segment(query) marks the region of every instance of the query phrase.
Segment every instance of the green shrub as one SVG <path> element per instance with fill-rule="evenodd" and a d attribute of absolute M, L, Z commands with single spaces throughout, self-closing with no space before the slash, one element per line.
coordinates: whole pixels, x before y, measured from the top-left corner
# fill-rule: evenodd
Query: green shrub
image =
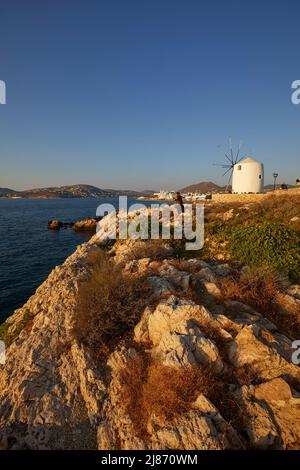
<path fill-rule="evenodd" d="M 225 241 L 227 240 L 229 235 L 230 235 L 232 228 L 228 222 L 220 221 L 221 220 L 217 220 L 210 222 L 205 225 L 205 237 L 211 237 L 220 242 Z"/>
<path fill-rule="evenodd" d="M 27 310 L 26 309 L 21 320 L 17 323 L 11 326 L 6 322 L 0 325 L 0 339 L 3 340 L 6 345 L 6 347 L 10 346 L 18 337 L 21 331 L 28 325 L 31 318 L 32 318 L 31 313 Z"/>
<path fill-rule="evenodd" d="M 0 340 L 3 340 L 4 341 L 8 331 L 9 325 L 5 322 L 0 325 Z"/>
<path fill-rule="evenodd" d="M 238 262 L 250 266 L 256 266 L 267 265 L 279 271 L 286 272 L 292 280 L 297 281 L 300 277 L 300 237 L 298 233 L 279 223 L 264 222 L 261 224 L 255 224 L 237 227 L 232 229 L 230 236 L 230 252 L 232 259 Z"/>

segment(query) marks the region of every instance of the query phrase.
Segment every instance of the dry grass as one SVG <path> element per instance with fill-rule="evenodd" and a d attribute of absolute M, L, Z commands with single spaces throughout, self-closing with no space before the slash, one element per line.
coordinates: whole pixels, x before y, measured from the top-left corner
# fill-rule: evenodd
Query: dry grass
<path fill-rule="evenodd" d="M 253 370 L 243 367 L 237 369 L 229 368 L 226 374 L 222 376 L 215 375 L 213 367 L 203 367 L 196 369 L 176 369 L 165 366 L 157 360 L 153 361 L 148 355 L 140 351 L 138 355 L 120 372 L 121 396 L 127 412 L 131 419 L 137 436 L 147 441 L 149 437 L 147 426 L 151 416 L 156 416 L 156 425 L 166 426 L 177 417 L 191 410 L 197 397 L 202 394 L 213 403 L 227 422 L 244 435 L 243 431 L 247 424 L 247 417 L 230 390 L 230 384 L 253 384 L 258 383 L 257 375 Z"/>
<path fill-rule="evenodd" d="M 290 219 L 298 215 L 300 211 L 300 194 L 284 194 L 284 193 L 279 196 L 274 194 L 269 195 L 258 202 L 251 205 L 250 209 L 245 213 L 241 219 L 242 221 L 253 218 L 253 216 L 258 219 L 265 220 L 269 220 L 273 222 L 277 222 L 284 223 L 288 225 L 291 225 Z M 294 224 L 293 229 L 298 228 Z"/>
<path fill-rule="evenodd" d="M 163 365 L 157 360 L 150 360 L 149 355 L 140 353 L 127 367 L 120 372 L 120 379 L 122 387 L 122 398 L 126 406 L 126 410 L 130 416 L 137 434 L 146 440 L 148 436 L 147 429 L 147 423 L 152 415 L 158 416 L 163 424 L 167 424 L 169 421 L 191 409 L 195 400 L 200 393 L 203 393 L 207 398 L 217 394 L 221 384 L 216 381 L 212 368 L 192 369 L 176 369 Z"/>
<path fill-rule="evenodd" d="M 280 295 L 284 290 L 287 285 L 287 279 L 277 272 L 267 267 L 261 267 L 257 268 L 250 268 L 240 274 L 224 279 L 220 279 L 220 285 L 223 299 L 237 300 L 249 305 L 269 319 L 285 334 L 292 337 L 299 337 L 300 331 L 300 319 L 296 312 L 290 311 L 283 312 L 278 303 L 278 299 Z"/>
<path fill-rule="evenodd" d="M 296 194 L 288 194 L 276 195 L 270 195 L 260 206 L 263 211 L 263 215 L 273 220 L 285 221 L 289 223 L 290 219 L 296 216 L 299 216 L 300 210 L 300 193 Z"/>
<path fill-rule="evenodd" d="M 99 250 L 88 259 L 91 273 L 88 279 L 80 285 L 79 289 L 76 309 L 77 313 L 74 328 L 74 336 L 81 342 L 89 346 L 92 351 L 100 356 L 109 351 L 127 333 L 132 330 L 135 325 L 139 320 L 144 309 L 149 300 L 150 289 L 144 277 L 137 277 L 129 273 L 123 273 L 121 268 L 117 267 L 104 251 Z"/>
<path fill-rule="evenodd" d="M 272 271 L 255 268 L 255 269 L 249 269 L 247 273 L 226 278 L 221 278 L 220 280 L 221 290 L 224 298 L 227 299 L 238 300 L 243 302 L 262 312 L 266 309 L 270 309 L 275 301 L 279 286 L 275 277 L 274 276 Z"/>
<path fill-rule="evenodd" d="M 149 439 L 148 428 L 149 421 L 154 415 L 156 425 L 165 426 L 181 415 L 193 409 L 196 398 L 202 394 L 211 401 L 220 412 L 224 419 L 242 435 L 247 425 L 247 416 L 231 390 L 232 383 L 237 386 L 246 385 L 256 385 L 260 383 L 259 364 L 239 367 L 228 366 L 222 374 L 217 374 L 213 366 L 184 369 L 177 369 L 163 365 L 158 358 L 154 358 L 140 348 L 136 356 L 125 368 L 120 371 L 119 379 L 121 384 L 121 399 L 132 422 L 136 435 L 145 440 Z M 220 333 L 218 326 L 212 320 L 199 325 L 206 336 L 212 339 L 217 345 L 223 361 L 227 362 L 227 351 L 226 342 Z"/>

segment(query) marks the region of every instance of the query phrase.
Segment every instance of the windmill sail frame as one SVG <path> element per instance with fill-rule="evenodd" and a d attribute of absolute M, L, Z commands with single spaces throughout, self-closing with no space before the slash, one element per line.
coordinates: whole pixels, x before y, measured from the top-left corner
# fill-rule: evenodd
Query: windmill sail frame
<path fill-rule="evenodd" d="M 229 139 L 230 156 L 229 157 L 228 152 L 225 152 L 225 156 L 227 160 L 228 160 L 230 164 L 227 163 L 223 164 L 214 163 L 215 166 L 221 166 L 224 170 L 226 167 L 226 171 L 223 173 L 222 177 L 224 177 L 229 171 L 230 173 L 229 178 L 225 190 L 227 191 L 230 184 L 230 182 L 232 178 L 234 166 L 238 163 L 243 159 L 243 156 L 240 157 L 240 153 L 242 146 L 242 141 L 240 141 L 238 148 L 235 154 L 234 155 L 231 136 Z"/>

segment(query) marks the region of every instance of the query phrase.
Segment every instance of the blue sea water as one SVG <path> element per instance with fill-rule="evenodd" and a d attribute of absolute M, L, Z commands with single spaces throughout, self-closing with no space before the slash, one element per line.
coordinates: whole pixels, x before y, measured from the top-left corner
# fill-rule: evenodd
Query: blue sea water
<path fill-rule="evenodd" d="M 47 277 L 50 272 L 56 265 L 60 264 L 75 250 L 76 246 L 88 240 L 89 234 L 75 232 L 71 228 L 54 231 L 47 229 L 47 222 L 52 219 L 58 219 L 64 222 L 69 222 L 95 216 L 97 206 L 104 202 L 109 202 L 118 207 L 118 199 L 0 199 L 0 323 L 4 321 L 13 311 L 23 305 L 28 298 L 34 293 L 36 289 Z M 128 198 L 128 203 L 132 204 L 136 200 Z"/>

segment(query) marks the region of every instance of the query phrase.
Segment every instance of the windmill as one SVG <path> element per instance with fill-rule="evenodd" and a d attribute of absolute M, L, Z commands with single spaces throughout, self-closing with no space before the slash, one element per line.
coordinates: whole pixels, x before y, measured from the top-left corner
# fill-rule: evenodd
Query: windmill
<path fill-rule="evenodd" d="M 226 162 L 222 164 L 214 163 L 215 166 L 219 166 L 227 170 L 223 173 L 222 177 L 229 173 L 229 178 L 225 190 L 227 191 L 231 181 L 233 173 L 234 167 L 236 164 L 242 160 L 243 156 L 240 157 L 240 153 L 242 145 L 242 142 L 240 142 L 238 148 L 236 152 L 234 152 L 232 145 L 232 140 L 233 139 L 229 138 L 229 152 L 224 153 L 227 161 Z"/>

